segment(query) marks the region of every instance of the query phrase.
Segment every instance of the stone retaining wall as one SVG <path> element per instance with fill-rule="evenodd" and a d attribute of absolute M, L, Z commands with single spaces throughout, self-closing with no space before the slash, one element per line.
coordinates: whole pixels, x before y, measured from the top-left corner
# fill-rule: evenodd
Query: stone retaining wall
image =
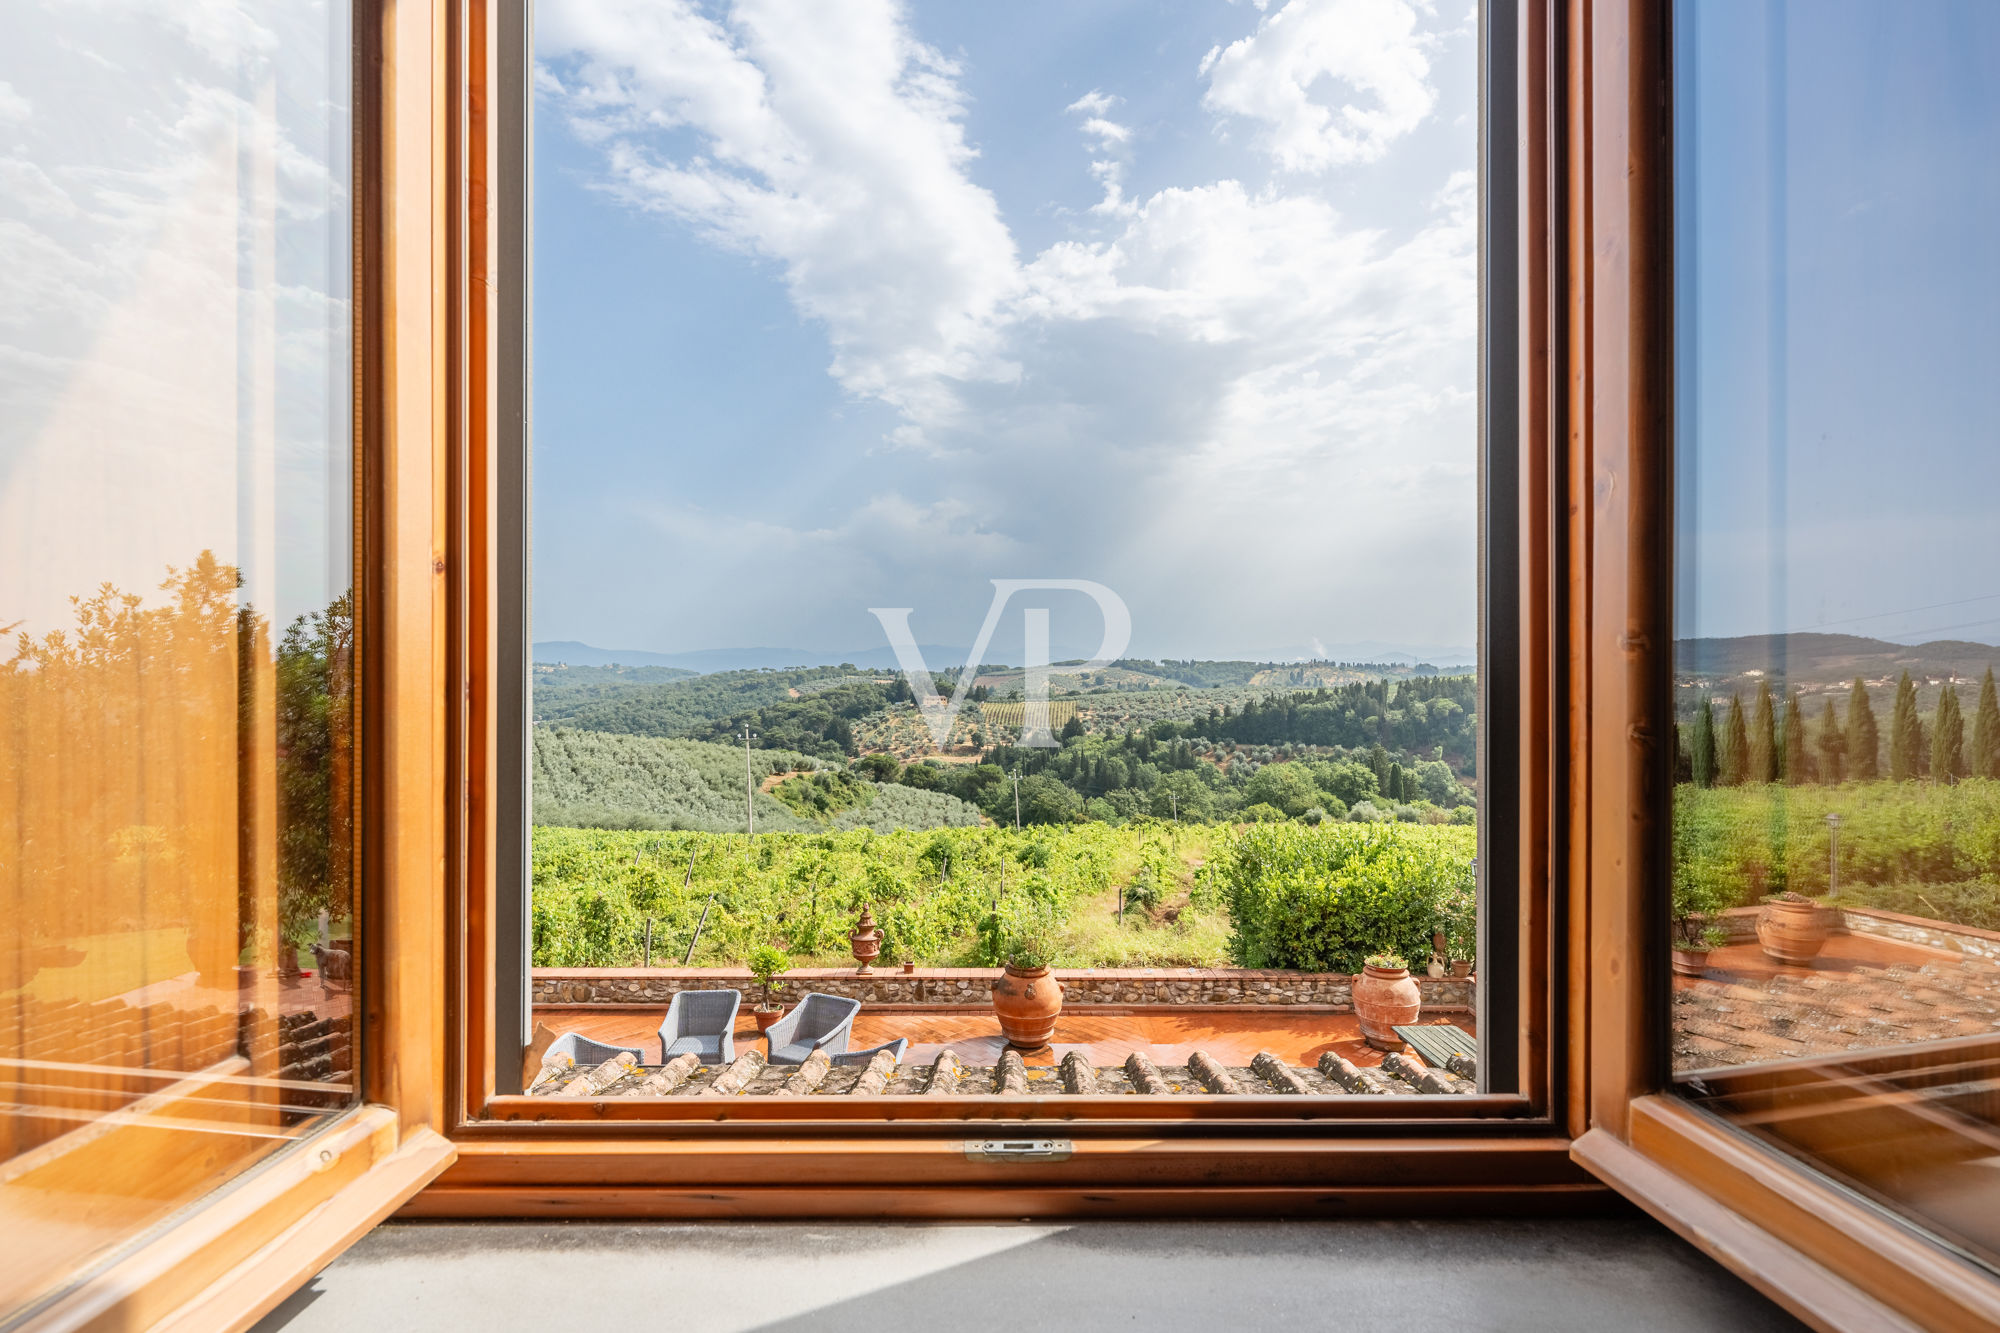
<path fill-rule="evenodd" d="M 1843 915 L 1846 928 L 1851 934 L 1866 934 L 1963 954 L 2000 963 L 2000 934 L 1975 928 L 1914 917 L 1873 908 L 1866 909 L 1844 908 Z"/>
<path fill-rule="evenodd" d="M 1313 1006 L 1351 1009 L 1351 974 L 1235 969 L 1158 968 L 1154 969 L 1060 969 L 1054 974 L 1063 987 L 1065 1007 L 1096 1005 Z M 532 1002 L 537 1005 L 617 1004 L 662 1007 L 680 990 L 732 988 L 744 991 L 746 1007 L 758 999 L 756 984 L 747 970 L 739 968 L 689 969 L 533 969 Z M 857 998 L 872 1006 L 987 1005 L 999 969 L 919 969 L 913 973 L 882 969 L 863 977 L 848 969 L 797 969 L 774 985 L 774 997 L 782 1006 L 808 991 Z M 1472 1010 L 1474 979 L 1418 977 L 1426 1011 Z"/>

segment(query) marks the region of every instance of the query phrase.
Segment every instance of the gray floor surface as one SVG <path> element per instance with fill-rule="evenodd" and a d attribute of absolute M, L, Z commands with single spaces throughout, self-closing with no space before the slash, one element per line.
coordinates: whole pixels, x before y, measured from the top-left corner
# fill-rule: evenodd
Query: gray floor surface
<path fill-rule="evenodd" d="M 1366 1327 L 1633 1332 L 1645 1330 L 1792 1330 L 1803 1326 L 1680 1239 L 1650 1221 L 1621 1217 L 1565 1220 L 1082 1223 L 1073 1225 L 462 1223 L 390 1224 L 370 1234 L 257 1326 L 255 1333 L 549 1330 L 575 1328 L 642 1330 L 984 1331 L 1139 1329 L 1155 1332 Z"/>

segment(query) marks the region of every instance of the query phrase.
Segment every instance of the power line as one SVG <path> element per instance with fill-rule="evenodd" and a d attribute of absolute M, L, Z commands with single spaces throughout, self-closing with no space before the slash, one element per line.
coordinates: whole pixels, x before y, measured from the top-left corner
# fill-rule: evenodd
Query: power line
<path fill-rule="evenodd" d="M 1937 609 L 1971 604 L 1976 602 L 2000 599 L 2000 593 L 1976 596 L 1969 598 L 1821 622 L 1815 625 L 1791 631 L 1793 633 L 1805 633 L 1832 626 L 1844 625 Z M 1988 622 L 1970 622 L 1975 624 Z"/>

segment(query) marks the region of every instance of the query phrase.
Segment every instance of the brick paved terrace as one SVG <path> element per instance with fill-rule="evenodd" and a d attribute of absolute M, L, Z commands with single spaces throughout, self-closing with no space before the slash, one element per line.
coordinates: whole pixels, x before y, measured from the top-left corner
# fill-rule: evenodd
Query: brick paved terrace
<path fill-rule="evenodd" d="M 2000 1034 L 2000 935 L 1883 912 L 1848 910 L 1843 931 L 1832 935 L 1809 965 L 1782 964 L 1765 955 L 1754 938 L 1754 912 L 1731 915 L 1732 942 L 1714 951 L 1702 978 L 1675 978 L 1673 1067 L 1682 1073 L 1768 1061 L 1824 1056 L 1934 1040 Z"/>
<path fill-rule="evenodd" d="M 1430 1068 L 1415 1050 L 1386 1055 L 1365 1044 L 1351 1009 L 1351 976 L 1184 968 L 1060 971 L 1066 1001 L 1050 1044 L 1035 1050 L 1009 1050 L 990 1005 L 991 969 L 928 969 L 857 976 L 851 969 L 789 973 L 779 1005 L 813 992 L 850 995 L 863 1001 L 849 1044 L 858 1051 L 904 1039 L 910 1043 L 899 1064 L 883 1059 L 874 1071 L 848 1066 L 764 1066 L 762 1041 L 749 1014 L 755 984 L 740 970 L 537 971 L 534 995 L 571 1002 L 540 1002 L 533 1007 L 536 1024 L 642 1050 L 641 1061 L 547 1071 L 538 1095 L 601 1096 L 816 1095 L 1021 1093 L 1030 1095 L 1243 1093 L 1350 1094 L 1468 1093 L 1476 1086 L 1476 1064 L 1469 1056 L 1448 1068 Z M 659 1058 L 656 1031 L 671 995 L 682 989 L 742 989 L 746 1002 L 734 1035 L 738 1057 L 735 1066 L 646 1066 L 643 1058 Z M 1470 978 L 1421 979 L 1426 1007 L 1419 1021 L 1476 1034 Z"/>

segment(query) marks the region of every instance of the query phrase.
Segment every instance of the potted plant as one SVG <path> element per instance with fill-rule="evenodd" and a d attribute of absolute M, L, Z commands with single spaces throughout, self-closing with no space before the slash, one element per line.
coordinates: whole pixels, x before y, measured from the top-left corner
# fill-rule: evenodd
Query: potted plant
<path fill-rule="evenodd" d="M 764 945 L 751 950 L 746 960 L 746 965 L 761 988 L 762 1007 L 753 1010 L 751 1015 L 761 1034 L 780 1019 L 782 1011 L 775 1006 L 772 993 L 775 979 L 789 969 L 791 959 L 784 951 L 770 945 Z"/>
<path fill-rule="evenodd" d="M 1446 940 L 1446 957 L 1450 960 L 1452 976 L 1462 979 L 1469 976 L 1473 969 L 1477 938 L 1477 897 L 1469 885 L 1448 893 L 1443 906 L 1443 923 Z"/>
<path fill-rule="evenodd" d="M 1832 929 L 1832 913 L 1816 900 L 1803 894 L 1787 891 L 1766 898 L 1757 918 L 1756 931 L 1764 953 L 1775 960 L 1796 965 L 1808 965 L 1821 950 Z"/>
<path fill-rule="evenodd" d="M 1711 951 L 1727 943 L 1727 932 L 1717 925 L 1701 926 L 1691 938 L 1683 934 L 1677 922 L 1677 931 L 1672 950 L 1672 970 L 1677 975 L 1696 977 L 1705 975 Z"/>
<path fill-rule="evenodd" d="M 1672 970 L 1676 975 L 1699 976 L 1706 972 L 1708 952 L 1727 943 L 1727 932 L 1715 924 L 1718 914 L 1735 899 L 1733 890 L 1721 868 L 1719 858 L 1705 847 L 1686 848 L 1682 845 L 1695 840 L 1684 833 L 1684 825 L 1676 825 L 1676 863 L 1673 877 L 1671 902 L 1672 936 Z"/>
<path fill-rule="evenodd" d="M 1048 1045 L 1062 1007 L 1062 989 L 1050 972 L 1054 949 L 1045 930 L 1031 926 L 1012 933 L 1003 944 L 1003 974 L 993 985 L 992 1003 L 1002 1031 L 1011 1046 L 1032 1050 Z"/>
<path fill-rule="evenodd" d="M 1385 1051 L 1401 1050 L 1404 1044 L 1394 1031 L 1395 1027 L 1415 1023 L 1421 1009 L 1421 994 L 1416 980 L 1410 976 L 1406 959 L 1393 953 L 1379 953 L 1366 957 L 1363 973 L 1352 983 L 1352 1004 L 1364 1039 L 1372 1046 Z"/>

